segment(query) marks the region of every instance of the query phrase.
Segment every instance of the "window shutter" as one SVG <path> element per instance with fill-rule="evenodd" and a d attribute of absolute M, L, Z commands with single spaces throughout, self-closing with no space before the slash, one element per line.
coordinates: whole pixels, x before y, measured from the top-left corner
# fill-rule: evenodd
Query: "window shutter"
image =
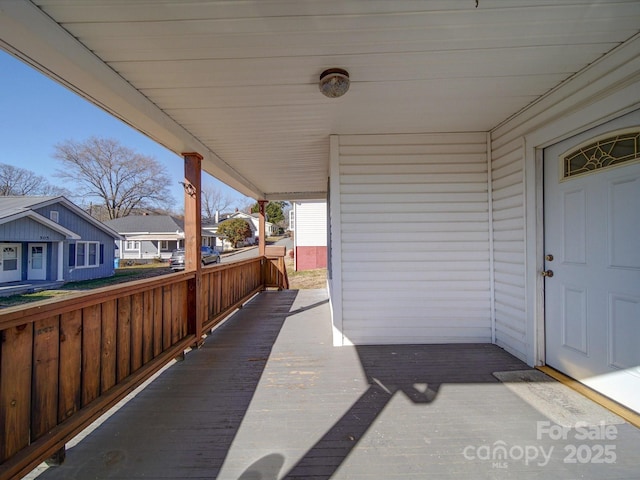
<path fill-rule="evenodd" d="M 100 244 L 100 262 L 99 260 L 100 265 L 104 264 L 104 244 Z"/>
<path fill-rule="evenodd" d="M 75 245 L 76 244 L 72 243 L 70 244 L 69 245 L 69 258 L 68 263 L 70 267 L 76 266 L 75 265 Z"/>

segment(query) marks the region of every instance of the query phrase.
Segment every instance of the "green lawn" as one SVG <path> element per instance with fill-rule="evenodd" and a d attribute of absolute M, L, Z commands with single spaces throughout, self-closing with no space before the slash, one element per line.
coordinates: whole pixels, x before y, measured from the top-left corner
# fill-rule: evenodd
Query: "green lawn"
<path fill-rule="evenodd" d="M 43 290 L 43 291 L 27 294 L 21 294 L 4 297 L 0 297 L 0 308 L 8 307 L 42 300 L 46 300 L 58 297 L 62 297 L 74 293 L 74 291 L 68 290 Z"/>
<path fill-rule="evenodd" d="M 65 296 L 76 292 L 114 285 L 125 282 L 154 277 L 160 275 L 173 273 L 166 263 L 152 263 L 150 264 L 119 268 L 115 270 L 115 276 L 91 280 L 74 282 L 70 282 L 62 286 L 55 290 L 45 290 L 33 293 L 25 294 L 19 294 L 6 297 L 0 297 L 0 308 Z"/>
<path fill-rule="evenodd" d="M 61 287 L 61 290 L 86 290 L 108 286 L 124 282 L 152 277 L 164 274 L 173 273 L 167 264 L 157 263 L 120 268 L 116 269 L 114 276 L 91 280 L 75 282 L 70 282 Z"/>

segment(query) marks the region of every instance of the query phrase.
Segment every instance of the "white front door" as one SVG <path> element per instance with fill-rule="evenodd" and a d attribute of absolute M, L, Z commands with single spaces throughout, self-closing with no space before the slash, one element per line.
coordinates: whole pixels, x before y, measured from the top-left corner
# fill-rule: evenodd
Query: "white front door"
<path fill-rule="evenodd" d="M 28 267 L 27 278 L 30 280 L 46 280 L 47 266 L 46 260 L 47 254 L 47 245 L 43 243 L 28 243 Z"/>
<path fill-rule="evenodd" d="M 21 268 L 22 264 L 21 255 L 21 245 L 19 244 L 0 243 L 0 283 L 6 282 L 19 281 L 21 280 Z"/>
<path fill-rule="evenodd" d="M 626 127 L 630 123 L 640 126 L 640 113 L 634 113 L 590 132 L 545 149 L 544 171 L 545 267 L 545 333 L 546 363 L 634 410 L 640 412 L 640 162 L 632 160 L 564 178 L 563 163 L 565 153 L 600 138 L 611 137 L 605 132 Z M 587 153 L 597 162 L 600 156 L 607 156 L 614 144 L 603 142 Z M 633 141 L 628 141 L 617 150 L 627 152 Z M 580 164 L 577 159 L 572 168 Z"/>

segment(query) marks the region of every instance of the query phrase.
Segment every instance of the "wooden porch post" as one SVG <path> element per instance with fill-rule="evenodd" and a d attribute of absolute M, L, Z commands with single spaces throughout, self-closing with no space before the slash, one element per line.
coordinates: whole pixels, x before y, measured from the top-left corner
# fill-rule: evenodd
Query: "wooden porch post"
<path fill-rule="evenodd" d="M 187 299 L 188 333 L 194 334 L 196 338 L 195 347 L 202 346 L 202 330 L 204 313 L 203 309 L 199 307 L 202 283 L 201 256 L 200 252 L 201 242 L 201 170 L 202 156 L 196 152 L 183 153 L 185 177 L 184 184 L 185 193 L 184 200 L 184 209 L 185 213 L 184 224 L 185 271 L 195 271 L 195 278 L 188 285 Z"/>
<path fill-rule="evenodd" d="M 64 256 L 64 241 L 60 241 L 58 242 L 57 277 L 57 281 L 64 281 L 64 264 L 63 260 Z M 120 248 L 119 252 L 122 252 L 122 243 L 120 240 Z"/>
<path fill-rule="evenodd" d="M 259 208 L 259 256 L 264 258 L 265 254 L 266 237 L 265 228 L 265 207 L 268 202 L 267 200 L 258 200 Z"/>

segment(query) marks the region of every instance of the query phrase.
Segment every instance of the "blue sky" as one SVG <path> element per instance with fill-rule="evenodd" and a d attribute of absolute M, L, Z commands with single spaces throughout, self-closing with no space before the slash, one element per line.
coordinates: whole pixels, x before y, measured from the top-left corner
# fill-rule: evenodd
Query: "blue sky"
<path fill-rule="evenodd" d="M 183 189 L 178 183 L 183 177 L 183 161 L 181 157 L 166 149 L 112 116 L 8 54 L 0 50 L 0 162 L 28 169 L 46 177 L 53 184 L 63 186 L 58 178 L 53 175 L 60 165 L 53 157 L 54 145 L 67 140 L 82 141 L 92 136 L 112 138 L 139 153 L 153 157 L 163 165 L 173 180 L 170 189 L 175 199 L 175 211 L 183 211 Z M 231 198 L 237 199 L 233 206 L 240 207 L 252 202 L 243 195 L 203 172 L 203 185 L 211 185 Z"/>

